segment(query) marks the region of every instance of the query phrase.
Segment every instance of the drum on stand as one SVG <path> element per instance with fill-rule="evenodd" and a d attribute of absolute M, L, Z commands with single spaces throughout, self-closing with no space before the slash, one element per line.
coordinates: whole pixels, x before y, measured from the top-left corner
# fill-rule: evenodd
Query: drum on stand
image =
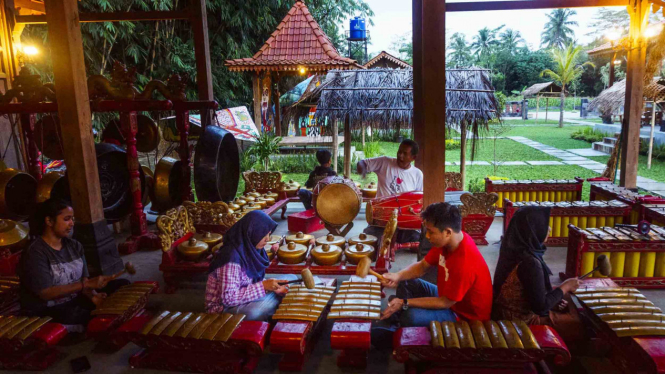
<path fill-rule="evenodd" d="M 392 212 L 396 209 L 398 210 L 397 223 L 397 228 L 401 229 L 416 230 L 420 230 L 422 225 L 422 220 L 420 216 L 423 206 L 423 192 L 416 191 L 377 198 L 368 202 L 366 208 L 366 217 L 367 223 L 371 226 L 385 227 L 390 219 Z"/>
<path fill-rule="evenodd" d="M 312 191 L 312 204 L 318 216 L 324 223 L 328 230 L 336 235 L 345 236 L 353 226 L 353 221 L 359 213 L 362 202 L 362 196 L 360 191 L 354 182 L 350 179 L 346 179 L 341 176 L 330 176 L 318 182 Z"/>

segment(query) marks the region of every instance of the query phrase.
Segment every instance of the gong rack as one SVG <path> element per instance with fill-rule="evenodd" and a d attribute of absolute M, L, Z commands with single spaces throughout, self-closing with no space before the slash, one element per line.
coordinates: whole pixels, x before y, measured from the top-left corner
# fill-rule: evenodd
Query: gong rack
<path fill-rule="evenodd" d="M 130 215 L 131 236 L 119 246 L 119 251 L 124 254 L 133 253 L 140 248 L 157 249 L 162 246 L 157 234 L 148 231 L 146 216 L 143 210 L 138 154 L 136 149 L 137 113 L 144 111 L 174 111 L 180 139 L 178 150 L 181 161 L 182 185 L 180 189 L 183 200 L 191 200 L 191 156 L 188 142 L 189 128 L 189 110 L 215 110 L 219 105 L 214 101 L 187 101 L 185 92 L 188 76 L 171 75 L 166 83 L 158 80 L 151 80 L 140 93 L 135 87 L 136 68 L 128 68 L 116 61 L 112 67 L 111 80 L 101 75 L 94 75 L 87 78 L 91 112 L 117 112 L 120 116 L 121 130 L 126 139 L 127 147 L 127 162 L 130 179 L 130 187 L 133 203 Z M 58 113 L 54 84 L 42 84 L 39 76 L 30 74 L 27 69 L 23 69 L 13 82 L 13 87 L 0 97 L 0 114 L 18 114 L 24 135 L 29 173 L 39 181 L 43 175 L 39 160 L 39 150 L 34 137 L 37 114 Z M 152 99 L 155 92 L 159 92 L 166 100 Z"/>

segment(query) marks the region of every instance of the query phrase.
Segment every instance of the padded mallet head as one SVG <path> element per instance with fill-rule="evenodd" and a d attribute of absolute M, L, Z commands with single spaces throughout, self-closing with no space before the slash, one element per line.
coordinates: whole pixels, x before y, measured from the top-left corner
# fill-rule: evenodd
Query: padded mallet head
<path fill-rule="evenodd" d="M 370 269 L 371 263 L 370 259 L 368 257 L 365 257 L 361 258 L 357 265 L 356 270 L 356 274 L 358 277 L 365 278 L 368 274 Z"/>
<path fill-rule="evenodd" d="M 604 276 L 609 276 L 611 272 L 612 268 L 611 263 L 607 256 L 604 254 L 597 256 L 596 262 L 598 269 L 599 273 Z"/>
<path fill-rule="evenodd" d="M 314 289 L 315 287 L 315 283 L 314 278 L 309 268 L 304 268 L 301 272 L 302 281 L 307 289 Z"/>
<path fill-rule="evenodd" d="M 125 269 L 128 274 L 132 275 L 136 274 L 136 270 L 134 266 L 131 262 L 126 262 L 125 265 Z"/>

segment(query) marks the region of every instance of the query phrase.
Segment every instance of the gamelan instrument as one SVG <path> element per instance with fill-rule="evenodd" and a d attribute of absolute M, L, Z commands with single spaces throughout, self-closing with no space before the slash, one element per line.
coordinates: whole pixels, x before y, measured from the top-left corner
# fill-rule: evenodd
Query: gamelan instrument
<path fill-rule="evenodd" d="M 285 239 L 287 243 L 292 242 L 299 244 L 305 245 L 309 245 L 310 240 L 314 239 L 314 236 L 310 234 L 305 234 L 301 232 L 297 232 L 296 234 L 286 235 Z"/>
<path fill-rule="evenodd" d="M 606 277 L 610 275 L 611 271 L 611 264 L 608 257 L 603 253 L 596 258 L 596 262 L 597 266 L 586 274 L 582 275 L 579 279 L 583 279 L 587 277 L 596 271 L 598 271 L 601 276 Z"/>
<path fill-rule="evenodd" d="M 372 199 L 376 198 L 377 190 L 377 186 L 375 182 L 372 182 L 363 188 L 361 188 L 361 191 L 363 198 Z"/>
<path fill-rule="evenodd" d="M 372 320 L 380 318 L 381 308 L 381 287 L 379 282 L 363 282 L 345 281 L 341 285 L 328 315 L 328 319 L 367 319 Z"/>
<path fill-rule="evenodd" d="M 203 231 L 205 232 L 194 234 L 194 238 L 199 241 L 203 242 L 207 244 L 209 248 L 211 248 L 222 242 L 223 236 L 222 234 L 212 232 L 208 231 Z"/>
<path fill-rule="evenodd" d="M 584 306 L 607 325 L 618 337 L 647 336 L 665 336 L 665 314 L 635 288 L 579 288 L 574 295 L 582 302 Z"/>
<path fill-rule="evenodd" d="M 609 259 L 611 267 L 609 276 L 619 285 L 632 285 L 649 288 L 661 288 L 665 275 L 665 229 L 659 226 L 653 225 L 647 235 L 643 235 L 630 228 L 622 227 L 581 228 L 571 225 L 569 229 L 569 241 L 566 262 L 566 271 L 560 275 L 562 279 L 579 276 L 593 270 L 598 258 L 603 255 Z M 591 277 L 601 277 L 600 272 L 594 272 Z"/>
<path fill-rule="evenodd" d="M 185 241 L 179 244 L 177 248 L 178 252 L 185 260 L 190 261 L 197 261 L 201 259 L 207 253 L 209 248 L 208 244 L 202 241 L 197 240 L 193 235 L 188 241 Z"/>
<path fill-rule="evenodd" d="M 182 202 L 182 196 L 181 187 L 182 175 L 181 162 L 171 157 L 163 157 L 157 164 L 155 168 L 154 185 L 154 198 L 152 202 L 152 209 L 159 212 L 165 211 L 181 204 Z"/>
<path fill-rule="evenodd" d="M 152 283 L 133 283 L 120 288 L 114 293 L 105 298 L 100 306 L 91 312 L 92 316 L 105 315 L 131 315 L 144 307 L 147 302 L 148 295 L 153 292 L 155 285 Z"/>
<path fill-rule="evenodd" d="M 146 187 L 143 193 L 142 204 L 145 208 L 154 198 L 154 173 L 149 167 L 141 165 L 141 169 L 143 170 L 145 181 L 145 185 Z"/>
<path fill-rule="evenodd" d="M 37 195 L 36 202 L 40 203 L 45 201 L 52 197 L 61 199 L 65 197 L 69 196 L 69 186 L 64 171 L 52 171 L 43 175 L 41 180 L 37 184 Z"/>
<path fill-rule="evenodd" d="M 377 236 L 369 235 L 364 233 L 360 233 L 360 234 L 352 237 L 348 239 L 348 242 L 349 246 L 352 246 L 359 243 L 369 245 L 375 248 L 376 248 L 378 240 Z"/>
<path fill-rule="evenodd" d="M 371 269 L 371 260 L 367 257 L 363 257 L 358 263 L 356 270 L 356 275 L 361 278 L 365 278 L 369 274 L 375 276 L 379 281 L 383 281 L 384 277 L 380 274 Z"/>
<path fill-rule="evenodd" d="M 9 249 L 22 248 L 27 242 L 29 230 L 25 226 L 20 223 L 7 219 L 0 219 L 0 248 L 11 248 Z"/>
<path fill-rule="evenodd" d="M 327 266 L 334 265 L 340 262 L 343 252 L 342 248 L 340 246 L 332 244 L 322 244 L 318 245 L 311 250 L 311 255 L 314 262 L 318 265 L 323 266 Z"/>
<path fill-rule="evenodd" d="M 634 230 L 641 235 L 646 236 L 647 236 L 650 230 L 651 230 L 651 226 L 650 222 L 644 220 L 639 222 L 636 225 L 618 224 L 615 225 L 615 228 L 621 227 L 624 228 L 629 228 Z"/>
<path fill-rule="evenodd" d="M 304 284 L 307 289 L 314 289 L 316 285 L 315 282 L 314 278 L 311 272 L 308 268 L 306 268 L 301 271 L 301 278 L 299 279 L 294 280 L 286 282 L 285 284 L 302 283 Z"/>
<path fill-rule="evenodd" d="M 329 302 L 335 291 L 335 286 L 328 286 L 320 285 L 310 289 L 304 286 L 292 286 L 289 291 L 283 299 L 272 319 L 277 321 L 286 320 L 313 321 L 317 321 Z"/>
<path fill-rule="evenodd" d="M 225 342 L 230 338 L 232 334 L 245 318 L 245 314 L 236 314 L 222 313 L 218 314 L 175 312 L 165 311 L 160 313 L 143 326 L 139 333 L 145 336 L 151 336 L 172 339 L 178 338 L 190 340 L 189 344 L 194 344 L 194 340 L 204 340 L 220 342 Z"/>
<path fill-rule="evenodd" d="M 158 147 L 161 140 L 161 133 L 155 121 L 146 115 L 138 114 L 136 117 L 137 124 L 136 143 L 136 151 L 145 153 L 155 151 Z M 119 119 L 114 119 L 107 124 L 102 132 L 102 141 L 120 145 L 125 145 L 126 141 Z"/>
<path fill-rule="evenodd" d="M 385 227 L 395 209 L 398 211 L 397 220 L 397 227 L 401 229 L 420 230 L 422 225 L 422 220 L 420 217 L 423 205 L 423 192 L 417 191 L 413 191 L 395 195 L 387 196 L 368 201 L 366 208 L 366 217 L 367 223 L 371 226 Z"/>
<path fill-rule="evenodd" d="M 10 309 L 13 309 L 14 307 L 19 308 L 18 304 L 19 300 L 19 295 L 20 285 L 19 278 L 15 276 L 0 276 L 0 314 L 3 314 Z"/>
<path fill-rule="evenodd" d="M 52 160 L 64 160 L 64 155 L 62 143 L 62 135 L 59 117 L 52 115 L 42 115 L 40 119 L 35 124 L 33 138 L 38 148 L 43 154 L 45 156 Z"/>
<path fill-rule="evenodd" d="M 194 165 L 194 179 L 197 197 L 200 201 L 232 201 L 237 192 L 240 175 L 240 168 L 239 153 L 235 137 L 229 132 L 217 126 L 207 126 L 198 141 L 196 147 Z"/>
<path fill-rule="evenodd" d="M 0 217 L 21 221 L 28 219 L 33 212 L 36 206 L 35 198 L 37 190 L 37 180 L 31 175 L 12 168 L 8 168 L 0 172 Z"/>
<path fill-rule="evenodd" d="M 136 274 L 136 270 L 134 266 L 131 262 L 125 262 L 124 267 L 124 269 L 115 274 L 111 276 L 110 280 L 113 280 L 121 276 L 126 273 L 131 274 L 129 275 L 134 275 Z M 150 288 L 152 288 L 152 285 L 150 285 Z"/>
<path fill-rule="evenodd" d="M 362 196 L 359 190 L 355 184 L 351 179 L 346 179 L 340 176 L 331 176 L 323 179 L 317 183 L 312 192 L 312 205 L 320 219 L 324 222 L 329 231 L 344 237 L 353 226 L 353 221 L 358 214 L 360 210 L 362 202 Z M 340 229 L 346 225 L 343 230 Z"/>
<path fill-rule="evenodd" d="M 288 182 L 284 182 L 280 191 L 286 193 L 287 198 L 288 197 L 294 197 L 297 195 L 297 191 L 300 189 L 301 185 L 297 182 L 293 180 L 289 180 Z"/>
<path fill-rule="evenodd" d="M 510 321 L 505 320 L 495 321 L 483 321 L 473 320 L 468 322 L 463 320 L 458 322 L 442 321 L 430 321 L 431 347 L 446 348 L 461 348 L 484 349 L 508 348 L 511 349 L 540 349 L 538 342 L 530 329 L 525 322 L 520 320 Z"/>
<path fill-rule="evenodd" d="M 308 250 L 307 246 L 293 242 L 289 242 L 286 244 L 281 246 L 277 252 L 277 256 L 280 262 L 286 264 L 298 264 L 305 261 L 307 254 Z"/>
<path fill-rule="evenodd" d="M 647 206 L 665 206 L 665 199 L 659 197 L 648 195 L 642 195 L 627 188 L 618 186 L 608 180 L 598 180 L 593 178 L 588 179 L 590 186 L 590 200 L 595 201 L 601 201 L 618 200 L 627 204 L 632 208 L 629 218 L 625 222 L 631 224 L 636 224 L 645 219 L 645 210 Z"/>
<path fill-rule="evenodd" d="M 513 202 L 522 202 L 537 201 L 542 202 L 549 201 L 553 202 L 570 201 L 577 201 L 581 200 L 582 189 L 584 180 L 579 178 L 567 180 L 508 180 L 502 181 L 485 178 L 485 192 L 493 192 L 498 194 L 499 198 L 497 204 L 497 208 L 504 208 L 504 198 Z"/>
<path fill-rule="evenodd" d="M 525 206 L 542 206 L 551 208 L 549 222 L 552 232 L 551 236 L 547 240 L 547 244 L 552 246 L 561 245 L 567 245 L 569 237 L 569 224 L 585 229 L 590 228 L 596 228 L 605 226 L 614 227 L 614 225 L 623 223 L 628 217 L 631 210 L 630 206 L 618 200 L 606 201 L 598 201 L 550 202 L 519 202 L 515 203 L 504 199 L 504 234 L 516 210 Z"/>

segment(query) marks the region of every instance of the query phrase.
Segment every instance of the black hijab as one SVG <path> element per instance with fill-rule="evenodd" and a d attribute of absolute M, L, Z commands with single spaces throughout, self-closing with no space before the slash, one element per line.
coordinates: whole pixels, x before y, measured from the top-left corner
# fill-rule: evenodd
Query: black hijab
<path fill-rule="evenodd" d="M 553 274 L 542 258 L 547 248 L 542 244 L 547 237 L 549 226 L 550 208 L 546 207 L 522 207 L 516 211 L 510 222 L 502 241 L 499 258 L 494 276 L 494 295 L 499 295 L 503 285 L 514 268 L 525 259 L 532 257 L 536 258 L 542 266 L 544 275 L 546 288 L 551 291 L 551 284 L 548 276 Z"/>

